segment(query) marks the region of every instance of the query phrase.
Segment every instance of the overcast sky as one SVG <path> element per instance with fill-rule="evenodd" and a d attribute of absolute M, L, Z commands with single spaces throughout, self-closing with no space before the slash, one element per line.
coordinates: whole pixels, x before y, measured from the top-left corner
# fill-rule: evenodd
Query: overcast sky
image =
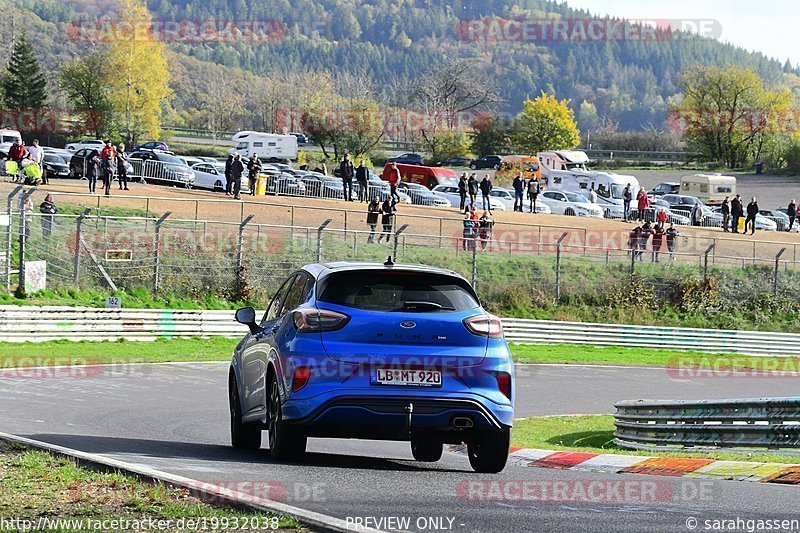
<path fill-rule="evenodd" d="M 800 0 L 671 0 L 660 2 L 649 0 L 568 0 L 567 4 L 572 7 L 587 9 L 595 15 L 609 15 L 623 18 L 696 20 L 713 19 L 719 21 L 722 31 L 719 40 L 760 52 L 784 62 L 787 58 L 795 65 L 800 65 L 800 40 L 797 35 L 800 30 Z"/>

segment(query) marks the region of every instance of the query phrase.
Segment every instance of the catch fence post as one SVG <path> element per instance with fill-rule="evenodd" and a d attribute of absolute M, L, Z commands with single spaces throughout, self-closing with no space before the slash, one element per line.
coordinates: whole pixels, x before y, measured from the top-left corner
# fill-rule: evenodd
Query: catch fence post
<path fill-rule="evenodd" d="M 404 224 L 394 232 L 393 252 L 393 259 L 396 263 L 397 261 L 398 247 L 398 243 L 400 235 L 408 228 L 408 224 Z"/>
<path fill-rule="evenodd" d="M 561 257 L 562 243 L 569 234 L 565 232 L 557 241 L 556 246 L 556 302 L 559 302 L 561 297 Z"/>
<path fill-rule="evenodd" d="M 324 229 L 332 222 L 332 219 L 328 219 L 323 222 L 321 226 L 318 227 L 317 232 L 316 262 L 322 262 L 322 237 Z"/>
<path fill-rule="evenodd" d="M 780 259 L 786 250 L 784 246 L 778 253 L 775 258 L 775 264 L 773 282 L 773 295 L 777 295 L 778 290 L 779 272 L 779 265 Z"/>
<path fill-rule="evenodd" d="M 160 262 L 160 250 L 161 228 L 162 223 L 171 215 L 171 211 L 166 211 L 155 223 L 155 247 L 154 254 L 153 277 L 153 290 L 154 294 L 157 294 L 159 289 Z"/>
<path fill-rule="evenodd" d="M 254 215 L 250 213 L 240 224 L 237 237 L 236 273 L 237 281 L 240 287 L 243 286 L 243 233 L 246 226 L 254 217 Z"/>
<path fill-rule="evenodd" d="M 75 249 L 73 261 L 73 280 L 77 288 L 80 278 L 80 258 L 82 235 L 82 226 L 84 218 L 91 212 L 91 209 L 87 208 L 78 217 L 76 221 L 76 236 Z"/>
<path fill-rule="evenodd" d="M 5 268 L 5 289 L 8 294 L 10 291 L 11 263 L 13 235 L 12 225 L 13 203 L 13 199 L 23 188 L 22 184 L 13 189 L 11 193 L 7 197 L 7 208 L 6 212 L 8 217 L 8 221 L 6 241 Z"/>
<path fill-rule="evenodd" d="M 708 275 L 708 261 L 709 255 L 715 248 L 717 244 L 711 244 L 704 253 L 703 270 L 704 281 L 707 281 Z"/>
<path fill-rule="evenodd" d="M 18 265 L 19 269 L 18 280 L 18 287 L 17 291 L 19 295 L 25 295 L 25 247 L 27 238 L 26 235 L 26 225 L 27 225 L 24 206 L 29 197 L 37 190 L 35 189 L 30 189 L 21 195 L 20 198 L 21 203 L 19 229 L 19 261 Z"/>

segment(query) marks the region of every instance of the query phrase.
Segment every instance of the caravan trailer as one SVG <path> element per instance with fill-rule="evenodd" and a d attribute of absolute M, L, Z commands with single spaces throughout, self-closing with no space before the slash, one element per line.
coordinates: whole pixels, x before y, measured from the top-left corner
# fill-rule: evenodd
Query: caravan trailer
<path fill-rule="evenodd" d="M 536 153 L 543 168 L 545 179 L 548 171 L 575 170 L 582 171 L 586 171 L 589 160 L 585 152 L 581 151 L 559 150 L 561 151 L 548 151 Z"/>
<path fill-rule="evenodd" d="M 719 205 L 724 201 L 725 197 L 729 197 L 733 198 L 736 194 L 736 178 L 732 176 L 727 176 L 717 173 L 713 174 L 698 174 L 682 177 L 680 184 L 680 194 L 685 195 L 693 196 L 698 198 L 708 205 Z"/>
<path fill-rule="evenodd" d="M 597 194 L 597 205 L 601 207 L 606 218 L 623 218 L 624 211 L 623 204 L 623 192 L 626 186 L 630 183 L 632 198 L 636 198 L 640 185 L 636 177 L 629 175 L 591 171 L 552 171 L 547 189 L 579 193 L 588 198 L 592 186 Z"/>
<path fill-rule="evenodd" d="M 257 154 L 262 161 L 285 160 L 296 160 L 298 153 L 297 137 L 293 135 L 286 135 L 274 134 L 251 131 L 240 131 L 231 138 L 234 146 L 228 153 L 238 153 L 245 157 L 249 157 L 253 154 Z"/>

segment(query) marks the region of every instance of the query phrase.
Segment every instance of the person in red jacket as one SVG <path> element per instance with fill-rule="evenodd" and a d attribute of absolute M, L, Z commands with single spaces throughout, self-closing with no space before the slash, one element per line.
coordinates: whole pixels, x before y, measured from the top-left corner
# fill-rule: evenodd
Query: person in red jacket
<path fill-rule="evenodd" d="M 638 221 L 645 221 L 645 212 L 650 205 L 650 201 L 646 193 L 642 187 L 637 194 L 638 210 Z"/>
<path fill-rule="evenodd" d="M 397 203 L 401 200 L 397 192 L 398 186 L 401 180 L 401 176 L 400 171 L 395 163 L 393 161 L 390 171 L 388 180 L 390 185 L 390 197 Z"/>
<path fill-rule="evenodd" d="M 21 142 L 22 141 L 17 140 L 9 149 L 8 154 L 9 159 L 19 164 L 24 159 L 28 156 L 28 151 L 25 147 Z"/>

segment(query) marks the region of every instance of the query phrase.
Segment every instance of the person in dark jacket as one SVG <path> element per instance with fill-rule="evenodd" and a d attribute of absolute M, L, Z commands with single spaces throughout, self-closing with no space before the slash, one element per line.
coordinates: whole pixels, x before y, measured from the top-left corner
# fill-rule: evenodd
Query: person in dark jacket
<path fill-rule="evenodd" d="M 515 199 L 513 211 L 523 212 L 525 181 L 521 171 L 514 179 L 512 183 L 513 188 L 515 193 Z"/>
<path fill-rule="evenodd" d="M 744 233 L 747 233 L 748 224 L 750 225 L 751 231 L 751 235 L 755 234 L 756 224 L 756 216 L 759 212 L 759 207 L 756 200 L 756 197 L 752 197 L 750 202 L 747 206 L 747 210 L 746 212 L 747 216 L 745 222 Z"/>
<path fill-rule="evenodd" d="M 649 241 L 650 237 L 654 233 L 651 227 L 649 222 L 645 222 L 641 228 L 641 230 L 639 233 L 639 240 L 637 250 L 637 260 L 643 261 L 643 252 L 646 250 L 648 241 Z"/>
<path fill-rule="evenodd" d="M 459 211 L 464 213 L 466 208 L 467 188 L 467 174 L 463 172 L 458 182 L 458 191 L 460 199 Z"/>
<path fill-rule="evenodd" d="M 368 202 L 368 169 L 364 164 L 364 160 L 360 158 L 358 167 L 356 169 L 355 175 L 358 186 L 358 202 Z"/>
<path fill-rule="evenodd" d="M 627 223 L 630 219 L 630 207 L 632 199 L 632 193 L 631 184 L 627 184 L 623 191 L 623 220 Z"/>
<path fill-rule="evenodd" d="M 383 227 L 383 231 L 378 239 L 379 244 L 385 236 L 387 243 L 390 242 L 395 213 L 396 213 L 396 202 L 390 195 L 383 203 L 381 207 L 381 223 Z"/>
<path fill-rule="evenodd" d="M 116 159 L 113 152 L 107 152 L 105 157 L 102 158 L 100 165 L 104 188 L 104 192 L 105 196 L 110 196 L 111 185 L 113 181 L 116 168 Z"/>
<path fill-rule="evenodd" d="M 99 166 L 100 160 L 98 150 L 92 150 L 87 156 L 84 163 L 85 169 L 85 174 L 87 178 L 89 187 L 89 194 L 96 194 L 96 184 L 99 171 Z"/>
<path fill-rule="evenodd" d="M 641 226 L 635 226 L 629 233 L 628 245 L 628 249 L 633 257 L 636 258 L 639 244 L 639 238 L 642 230 Z"/>
<path fill-rule="evenodd" d="M 42 214 L 41 220 L 42 234 L 43 238 L 49 238 L 52 232 L 54 224 L 54 216 L 57 212 L 57 208 L 51 195 L 47 194 L 43 202 L 40 204 L 39 209 Z"/>
<path fill-rule="evenodd" d="M 738 193 L 731 202 L 731 225 L 733 233 L 739 233 L 738 228 L 739 224 L 739 220 L 743 214 L 743 207 L 741 198 Z"/>
<path fill-rule="evenodd" d="M 463 238 L 462 245 L 464 251 L 472 251 L 475 246 L 475 240 L 477 236 L 477 228 L 478 224 L 475 219 L 472 212 L 472 208 L 470 206 L 465 213 L 463 221 L 463 229 L 462 234 Z"/>
<path fill-rule="evenodd" d="M 230 154 L 226 160 L 225 165 L 225 173 L 226 185 L 225 191 L 228 196 L 233 194 L 232 190 L 233 186 L 232 171 L 232 165 L 234 158 L 234 154 Z"/>
<path fill-rule="evenodd" d="M 485 252 L 492 238 L 492 231 L 494 222 L 489 211 L 484 211 L 478 222 L 478 234 L 482 250 Z"/>
<path fill-rule="evenodd" d="M 248 173 L 248 185 L 250 192 L 250 196 L 255 196 L 256 192 L 256 185 L 258 176 L 262 168 L 262 166 L 257 154 L 253 153 L 247 165 Z"/>
<path fill-rule="evenodd" d="M 792 230 L 796 217 L 797 213 L 797 208 L 796 203 L 794 197 L 790 202 L 787 208 L 787 215 L 789 216 L 790 222 L 787 232 Z"/>
<path fill-rule="evenodd" d="M 234 199 L 240 200 L 241 180 L 244 170 L 244 166 L 240 154 L 236 153 L 231 164 L 231 178 L 233 182 L 233 189 Z"/>
<path fill-rule="evenodd" d="M 480 190 L 482 195 L 483 209 L 491 212 L 490 194 L 493 188 L 493 186 L 487 174 L 481 181 L 479 185 Z"/>
<path fill-rule="evenodd" d="M 469 176 L 467 183 L 467 190 L 470 200 L 470 207 L 471 209 L 475 208 L 476 204 L 476 200 L 479 188 L 479 184 L 476 178 L 475 172 Z"/>
<path fill-rule="evenodd" d="M 672 258 L 675 250 L 676 239 L 680 234 L 672 222 L 665 232 L 665 236 L 668 250 Z"/>
<path fill-rule="evenodd" d="M 729 232 L 730 216 L 731 208 L 730 201 L 729 197 L 726 196 L 722 204 L 721 203 L 720 211 L 722 215 L 722 227 L 724 232 Z"/>
<path fill-rule="evenodd" d="M 129 190 L 128 185 L 128 180 L 126 164 L 128 157 L 125 152 L 125 144 L 119 143 L 117 151 L 117 174 L 120 190 Z"/>
<path fill-rule="evenodd" d="M 366 222 L 370 228 L 370 233 L 366 243 L 373 243 L 374 241 L 375 232 L 382 209 L 379 196 L 376 195 L 368 205 L 367 216 Z"/>
<path fill-rule="evenodd" d="M 659 262 L 659 254 L 663 244 L 663 239 L 665 232 L 663 225 L 659 223 L 655 227 L 653 231 L 652 242 L 652 262 Z"/>
<path fill-rule="evenodd" d="M 352 201 L 352 182 L 355 172 L 354 165 L 350 159 L 350 155 L 346 153 L 340 165 L 340 174 L 343 184 L 343 196 L 345 201 Z"/>
<path fill-rule="evenodd" d="M 530 212 L 532 213 L 536 212 L 536 201 L 541 190 L 540 183 L 536 176 L 533 176 L 531 180 L 527 183 L 527 194 L 530 204 Z"/>

